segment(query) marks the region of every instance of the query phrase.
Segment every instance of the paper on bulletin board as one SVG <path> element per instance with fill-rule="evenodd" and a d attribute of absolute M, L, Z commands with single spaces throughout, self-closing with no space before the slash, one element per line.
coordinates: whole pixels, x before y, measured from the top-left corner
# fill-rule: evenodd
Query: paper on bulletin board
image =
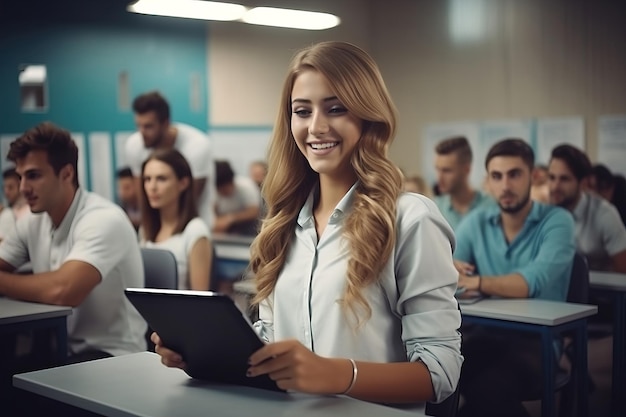
<path fill-rule="evenodd" d="M 123 167 L 127 166 L 126 161 L 125 148 L 125 144 L 128 137 L 135 132 L 129 131 L 120 131 L 114 133 L 114 143 L 116 162 L 115 160 L 115 165 L 116 170 Z"/>
<path fill-rule="evenodd" d="M 479 123 L 470 121 L 459 121 L 457 122 L 437 123 L 427 125 L 423 130 L 421 159 L 422 173 L 427 184 L 431 186 L 435 184 L 437 180 L 435 165 L 435 148 L 439 142 L 444 139 L 456 136 L 465 136 L 473 150 L 479 145 Z M 476 161 L 475 155 L 470 176 L 470 183 L 477 188 L 480 184 L 484 175 L 484 170 L 480 161 Z M 415 174 L 410 169 L 406 169 L 406 175 Z"/>
<path fill-rule="evenodd" d="M 81 132 L 71 132 L 71 137 L 75 142 L 78 149 L 78 177 L 80 186 L 84 189 L 90 189 L 90 185 L 87 180 L 86 165 L 87 158 L 85 150 L 86 145 L 85 142 L 85 135 Z"/>
<path fill-rule="evenodd" d="M 547 165 L 549 162 L 552 149 L 561 144 L 569 144 L 585 151 L 585 142 L 584 119 L 581 117 L 563 117 L 561 118 L 541 118 L 536 121 L 537 134 L 536 139 L 536 163 Z"/>
<path fill-rule="evenodd" d="M 91 191 L 92 191 L 112 201 L 114 200 L 113 183 L 114 176 L 112 170 L 113 166 L 111 148 L 111 135 L 107 132 L 91 132 L 88 137 L 89 143 L 90 159 Z"/>
<path fill-rule="evenodd" d="M 614 173 L 619 173 L 626 176 L 626 115 L 610 115 L 608 116 L 601 116 L 598 120 L 598 161 L 606 166 Z"/>

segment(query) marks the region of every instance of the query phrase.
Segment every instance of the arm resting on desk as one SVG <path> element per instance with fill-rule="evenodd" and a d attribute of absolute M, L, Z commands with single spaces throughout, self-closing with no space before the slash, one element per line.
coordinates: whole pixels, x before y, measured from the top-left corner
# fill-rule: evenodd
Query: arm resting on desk
<path fill-rule="evenodd" d="M 101 280 L 100 272 L 90 264 L 80 261 L 67 261 L 56 271 L 25 275 L 21 275 L 4 272 L 0 272 L 0 294 L 27 301 L 58 305 L 75 306 L 81 304 L 84 299 Z M 0 267 L 6 261 L 0 260 Z"/>
<path fill-rule="evenodd" d="M 514 273 L 497 276 L 473 276 L 459 275 L 459 287 L 463 287 L 469 290 L 479 290 L 478 286 L 480 285 L 480 291 L 485 294 L 490 295 L 509 298 L 529 298 L 529 288 L 525 279 L 519 274 Z"/>

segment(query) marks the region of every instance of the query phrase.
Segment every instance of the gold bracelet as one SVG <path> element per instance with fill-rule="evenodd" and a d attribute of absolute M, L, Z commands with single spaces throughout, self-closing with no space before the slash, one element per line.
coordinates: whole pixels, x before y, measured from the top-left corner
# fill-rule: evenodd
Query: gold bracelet
<path fill-rule="evenodd" d="M 349 360 L 352 366 L 352 379 L 350 384 L 346 390 L 343 392 L 339 394 L 341 395 L 347 395 L 353 388 L 356 382 L 358 373 L 358 369 L 355 361 L 351 358 L 347 359 Z"/>

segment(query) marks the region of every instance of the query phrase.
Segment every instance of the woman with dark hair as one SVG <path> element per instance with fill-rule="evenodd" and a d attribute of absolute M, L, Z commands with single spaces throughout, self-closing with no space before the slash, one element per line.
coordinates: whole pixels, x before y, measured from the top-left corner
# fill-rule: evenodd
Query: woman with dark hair
<path fill-rule="evenodd" d="M 142 165 L 142 177 L 143 185 L 141 195 L 142 224 L 139 232 L 142 246 L 169 250 L 174 254 L 177 262 L 180 289 L 209 290 L 212 252 L 208 227 L 198 215 L 192 188 L 192 177 L 190 168 L 186 160 L 176 149 L 156 150 Z"/>

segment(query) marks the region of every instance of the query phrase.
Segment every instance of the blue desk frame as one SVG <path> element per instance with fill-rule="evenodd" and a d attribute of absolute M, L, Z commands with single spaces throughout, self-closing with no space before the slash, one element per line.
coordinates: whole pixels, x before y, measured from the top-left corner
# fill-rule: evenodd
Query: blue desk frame
<path fill-rule="evenodd" d="M 611 415 L 614 417 L 623 417 L 626 413 L 626 407 L 624 400 L 626 397 L 626 345 L 626 292 L 608 289 L 591 287 L 590 291 L 597 294 L 610 297 L 612 301 L 613 313 L 613 351 L 611 407 Z"/>
<path fill-rule="evenodd" d="M 587 318 L 582 318 L 566 323 L 552 326 L 517 322 L 490 318 L 478 317 L 462 314 L 464 323 L 468 323 L 485 326 L 500 327 L 515 330 L 537 333 L 541 335 L 543 374 L 542 413 L 543 417 L 555 416 L 555 378 L 557 365 L 554 353 L 553 343 L 559 335 L 566 331 L 574 330 L 575 364 L 571 377 L 577 382 L 578 409 L 580 417 L 588 417 L 589 413 L 588 398 L 588 375 L 587 352 Z"/>

